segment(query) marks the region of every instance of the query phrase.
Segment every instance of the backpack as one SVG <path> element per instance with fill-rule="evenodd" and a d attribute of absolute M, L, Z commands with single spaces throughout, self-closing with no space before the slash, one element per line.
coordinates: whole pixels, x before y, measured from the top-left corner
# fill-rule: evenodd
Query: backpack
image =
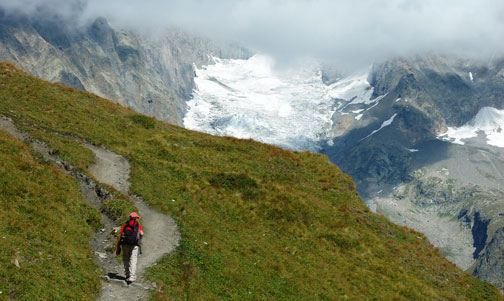
<path fill-rule="evenodd" d="M 139 245 L 140 238 L 139 223 L 135 223 L 134 226 L 130 225 L 131 220 L 127 222 L 126 222 L 121 236 L 121 240 L 120 242 L 121 244 L 132 245 Z"/>

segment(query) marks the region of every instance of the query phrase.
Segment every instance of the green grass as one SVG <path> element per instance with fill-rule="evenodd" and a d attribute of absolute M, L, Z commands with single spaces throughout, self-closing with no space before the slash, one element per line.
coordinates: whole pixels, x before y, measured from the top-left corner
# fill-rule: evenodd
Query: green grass
<path fill-rule="evenodd" d="M 101 98 L 55 84 L 49 84 L 15 69 L 12 65 L 4 64 L 0 66 L 0 114 L 12 117 L 18 127 L 50 145 L 74 165 L 84 170 L 94 159 L 81 145 L 54 133 L 75 136 L 106 147 L 127 157 L 131 165 L 131 191 L 141 196 L 152 206 L 176 219 L 182 238 L 177 250 L 148 271 L 149 279 L 156 281 L 161 289 L 152 298 L 162 300 L 219 300 L 223 299 L 268 300 L 307 300 L 364 299 L 397 300 L 502 300 L 496 288 L 465 273 L 446 260 L 420 233 L 392 224 L 388 219 L 370 212 L 359 198 L 351 178 L 344 174 L 323 155 L 288 151 L 249 140 L 217 137 L 191 131 L 146 117 Z M 111 204 L 113 211 L 121 212 L 122 207 Z"/>
<path fill-rule="evenodd" d="M 78 184 L 72 179 L 48 165 L 38 163 L 25 145 L 0 130 L 0 292 L 0 299 L 29 300 L 91 300 L 98 295 L 100 283 L 97 279 L 97 268 L 93 262 L 93 256 L 88 243 L 88 238 L 94 228 L 100 225 L 99 213 L 84 204 Z M 19 264 L 17 268 L 15 261 Z"/>
<path fill-rule="evenodd" d="M 138 209 L 132 204 L 130 200 L 124 197 L 119 197 L 117 198 L 112 198 L 104 202 L 101 209 L 105 213 L 111 218 L 117 222 L 122 222 L 129 219 L 129 213 L 138 211 Z"/>

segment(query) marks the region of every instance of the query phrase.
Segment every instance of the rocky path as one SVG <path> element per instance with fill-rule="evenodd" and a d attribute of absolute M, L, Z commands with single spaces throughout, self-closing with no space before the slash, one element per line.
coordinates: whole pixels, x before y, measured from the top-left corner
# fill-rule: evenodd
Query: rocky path
<path fill-rule="evenodd" d="M 123 300 L 138 300 L 139 296 L 137 290 L 146 284 L 141 284 L 143 277 L 146 268 L 154 264 L 164 255 L 174 250 L 177 245 L 180 236 L 175 223 L 173 219 L 167 216 L 150 209 L 140 197 L 132 196 L 142 218 L 141 223 L 145 233 L 143 240 L 142 248 L 143 254 L 139 256 L 137 268 L 137 276 L 140 284 L 137 286 L 124 287 L 113 282 L 107 283 L 103 287 L 102 295 L 100 300 L 117 300 L 118 296 Z M 98 181 L 112 186 L 124 194 L 128 194 L 129 184 L 128 180 L 130 168 L 128 161 L 123 157 L 119 155 L 102 148 L 91 145 L 86 145 L 96 155 L 96 163 L 88 169 L 90 172 Z M 110 273 L 124 274 L 122 265 L 116 265 Z M 135 298 L 129 298 L 130 295 Z"/>
<path fill-rule="evenodd" d="M 141 222 L 145 233 L 143 241 L 143 254 L 139 256 L 137 271 L 138 282 L 134 285 L 128 285 L 120 277 L 125 275 L 122 266 L 115 258 L 109 247 L 115 244 L 115 240 L 110 234 L 114 232 L 115 223 L 103 213 L 101 217 L 102 227 L 89 242 L 96 255 L 95 259 L 106 272 L 108 276 L 102 276 L 102 291 L 98 300 L 148 300 L 148 291 L 152 286 L 144 281 L 145 269 L 154 264 L 164 255 L 174 250 L 178 244 L 180 236 L 175 223 L 171 217 L 161 214 L 149 208 L 139 196 L 130 196 L 134 201 L 142 218 Z M 46 159 L 66 173 L 74 177 L 79 181 L 84 200 L 100 211 L 102 203 L 110 197 L 110 193 L 86 175 L 67 163 L 62 161 L 46 144 L 33 139 L 26 134 L 18 130 L 10 119 L 5 117 L 0 117 L 0 129 L 29 144 Z M 103 148 L 87 144 L 85 145 L 96 155 L 96 163 L 88 169 L 95 179 L 102 183 L 108 184 L 124 194 L 129 195 L 128 189 L 130 185 L 128 181 L 130 169 L 128 161 L 123 157 Z"/>

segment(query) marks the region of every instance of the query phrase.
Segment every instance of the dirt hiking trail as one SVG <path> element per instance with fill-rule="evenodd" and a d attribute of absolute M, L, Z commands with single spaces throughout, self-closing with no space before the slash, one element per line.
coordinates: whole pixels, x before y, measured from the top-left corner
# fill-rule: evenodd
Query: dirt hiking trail
<path fill-rule="evenodd" d="M 148 300 L 149 294 L 147 290 L 153 288 L 153 284 L 145 281 L 143 276 L 146 268 L 153 265 L 164 255 L 174 250 L 178 244 L 180 237 L 176 224 L 172 218 L 157 212 L 149 208 L 140 197 L 129 195 L 128 189 L 130 185 L 128 181 L 130 169 L 129 163 L 125 158 L 106 149 L 85 143 L 86 147 L 93 151 L 96 157 L 96 163 L 89 167 L 88 171 L 95 179 L 102 183 L 107 184 L 133 199 L 142 217 L 141 223 L 145 233 L 142 246 L 143 255 L 139 255 L 137 267 L 137 283 L 128 286 L 121 276 L 124 276 L 123 264 L 117 261 L 109 247 L 116 243 L 116 238 L 110 239 L 116 225 L 107 215 L 101 214 L 102 229 L 96 233 L 89 242 L 95 254 L 95 261 L 106 271 L 107 275 L 102 276 L 102 290 L 98 300 Z M 10 134 L 16 138 L 32 146 L 34 150 L 40 153 L 46 160 L 51 162 L 61 170 L 79 181 L 84 200 L 101 212 L 102 203 L 111 197 L 110 193 L 92 179 L 69 164 L 63 161 L 44 143 L 33 139 L 28 135 L 18 130 L 10 118 L 0 116 L 0 129 Z"/>
<path fill-rule="evenodd" d="M 174 250 L 178 243 L 180 237 L 175 222 L 171 217 L 157 212 L 148 207 L 140 197 L 132 196 L 141 216 L 141 223 L 145 234 L 142 243 L 142 250 L 143 254 L 139 256 L 137 267 L 137 277 L 141 283 L 146 268 L 153 265 L 164 255 Z M 106 149 L 87 144 L 87 147 L 92 150 L 96 157 L 96 163 L 89 167 L 89 171 L 99 182 L 107 184 L 115 188 L 124 194 L 128 195 L 128 191 L 130 184 L 128 180 L 130 169 L 129 163 L 125 158 Z M 117 273 L 123 275 L 124 272 L 121 264 Z"/>

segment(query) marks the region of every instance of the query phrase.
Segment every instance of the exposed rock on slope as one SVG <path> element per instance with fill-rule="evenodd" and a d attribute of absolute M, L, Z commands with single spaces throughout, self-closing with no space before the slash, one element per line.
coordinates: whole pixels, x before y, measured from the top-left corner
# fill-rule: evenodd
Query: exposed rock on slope
<path fill-rule="evenodd" d="M 494 284 L 498 287 L 504 287 L 504 281 L 502 277 L 502 273 L 501 268 L 504 263 L 504 246 L 502 242 L 504 241 L 504 228 L 500 228 L 500 229 L 496 231 L 486 247 L 484 258 L 483 260 L 479 261 L 474 270 L 473 274 L 476 276 Z"/>
<path fill-rule="evenodd" d="M 439 120 L 439 124 L 432 130 L 436 132 L 444 132 L 446 124 L 458 126 L 470 120 L 483 107 L 488 106 L 500 108 L 504 105 L 504 98 L 501 94 L 504 90 L 504 79 L 501 75 L 504 61 L 488 65 L 468 60 L 450 57 L 449 56 L 419 56 L 407 59 L 400 58 L 374 65 L 369 82 L 375 87 L 375 94 L 379 95 L 389 92 L 393 92 L 399 97 L 410 100 L 409 104 L 417 108 L 434 120 Z"/>
<path fill-rule="evenodd" d="M 8 15 L 0 9 L 0 60 L 13 62 L 34 75 L 53 82 L 58 82 L 111 99 L 145 114 L 154 116 L 160 119 L 176 123 L 180 122 L 185 110 L 185 101 L 190 98 L 194 84 L 194 73 L 193 64 L 199 65 L 212 63 L 211 55 L 222 57 L 248 57 L 248 52 L 239 46 L 220 46 L 208 40 L 190 35 L 178 29 L 170 29 L 161 36 L 147 36 L 115 28 L 102 18 L 97 19 L 88 26 L 77 28 L 56 17 L 50 20 L 44 17 L 28 17 Z"/>

